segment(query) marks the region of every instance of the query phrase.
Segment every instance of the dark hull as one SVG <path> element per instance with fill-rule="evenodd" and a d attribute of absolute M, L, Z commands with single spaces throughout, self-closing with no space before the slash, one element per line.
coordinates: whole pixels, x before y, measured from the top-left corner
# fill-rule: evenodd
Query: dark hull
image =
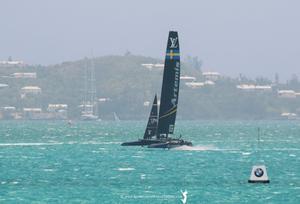
<path fill-rule="evenodd" d="M 248 183 L 270 183 L 270 181 L 268 180 L 258 180 L 254 181 L 252 180 L 248 180 Z"/>
<path fill-rule="evenodd" d="M 186 141 L 179 139 L 170 139 L 172 140 L 162 141 L 160 143 L 156 143 L 154 144 L 148 145 L 148 148 L 168 148 L 168 149 L 182 146 L 186 145 L 187 146 L 192 146 L 192 143 L 188 141 Z"/>
<path fill-rule="evenodd" d="M 161 140 L 151 139 L 141 139 L 137 141 L 127 142 L 122 143 L 121 146 L 146 146 L 154 144 L 161 143 Z"/>

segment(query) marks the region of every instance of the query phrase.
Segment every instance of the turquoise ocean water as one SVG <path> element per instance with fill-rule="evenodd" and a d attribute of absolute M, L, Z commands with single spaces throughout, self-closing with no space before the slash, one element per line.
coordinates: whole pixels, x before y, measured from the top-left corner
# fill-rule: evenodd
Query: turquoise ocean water
<path fill-rule="evenodd" d="M 9 122 L 1 121 L 0 126 L 0 203 L 152 203 L 181 203 L 181 191 L 188 190 L 188 203 L 300 203 L 300 121 L 233 121 L 229 122 L 215 121 L 178 121 L 176 128 L 176 133 L 193 142 L 196 147 L 189 151 L 150 149 L 138 147 L 120 147 L 121 142 L 134 140 L 143 135 L 146 122 L 76 122 L 70 127 L 64 122 Z M 270 184 L 247 184 L 252 165 L 263 163 L 267 166 Z M 257 127 L 261 127 L 261 139 L 259 151 L 257 151 Z"/>

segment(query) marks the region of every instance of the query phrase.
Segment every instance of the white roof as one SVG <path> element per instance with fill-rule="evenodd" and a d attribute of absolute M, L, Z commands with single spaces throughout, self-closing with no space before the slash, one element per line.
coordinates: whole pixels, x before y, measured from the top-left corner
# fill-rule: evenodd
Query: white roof
<path fill-rule="evenodd" d="M 17 65 L 24 64 L 24 62 L 22 61 L 0 61 L 0 64 L 7 65 Z"/>
<path fill-rule="evenodd" d="M 268 85 L 258 85 L 257 84 L 256 89 L 272 89 L 272 87 Z"/>
<path fill-rule="evenodd" d="M 187 85 L 189 87 L 194 88 L 198 88 L 205 85 L 204 84 L 203 82 L 186 82 L 185 85 Z"/>
<path fill-rule="evenodd" d="M 248 90 L 255 89 L 256 86 L 252 84 L 242 84 L 235 86 L 239 89 L 243 89 Z"/>
<path fill-rule="evenodd" d="M 79 107 L 93 107 L 93 105 L 91 104 L 83 104 L 79 105 Z"/>
<path fill-rule="evenodd" d="M 150 102 L 148 101 L 146 101 L 142 104 L 145 106 L 149 106 L 150 104 Z"/>
<path fill-rule="evenodd" d="M 3 88 L 8 87 L 8 84 L 0 84 L 0 88 Z"/>
<path fill-rule="evenodd" d="M 278 93 L 281 94 L 295 94 L 295 91 L 293 90 L 279 90 Z"/>
<path fill-rule="evenodd" d="M 99 98 L 98 100 L 99 102 L 103 102 L 110 101 L 110 98 Z"/>
<path fill-rule="evenodd" d="M 4 106 L 6 107 L 1 107 L 2 109 L 7 110 L 16 110 L 16 107 L 12 106 Z"/>
<path fill-rule="evenodd" d="M 270 90 L 273 88 L 269 85 L 262 85 L 246 84 L 242 84 L 235 86 L 239 89 L 248 90 Z"/>
<path fill-rule="evenodd" d="M 43 110 L 40 108 L 23 108 L 23 111 L 28 112 L 40 112 Z"/>
<path fill-rule="evenodd" d="M 154 67 L 160 68 L 164 68 L 164 64 L 161 64 L 157 63 L 153 65 L 155 66 Z"/>
<path fill-rule="evenodd" d="M 215 85 L 215 82 L 208 80 L 207 80 L 203 83 L 206 85 Z"/>
<path fill-rule="evenodd" d="M 23 90 L 41 90 L 41 88 L 37 86 L 26 86 L 21 89 Z"/>
<path fill-rule="evenodd" d="M 284 112 L 280 115 L 283 116 L 296 116 L 298 115 L 294 113 Z"/>
<path fill-rule="evenodd" d="M 203 72 L 202 75 L 206 76 L 210 75 L 211 76 L 220 76 L 220 73 L 216 72 L 211 72 L 207 71 L 209 72 Z"/>
<path fill-rule="evenodd" d="M 183 76 L 181 76 L 180 79 L 183 80 L 196 80 L 196 77 L 185 75 Z"/>
<path fill-rule="evenodd" d="M 48 109 L 49 107 L 54 108 L 66 108 L 69 106 L 66 104 L 48 104 Z"/>
<path fill-rule="evenodd" d="M 36 72 L 23 72 L 25 73 L 21 72 L 15 72 L 17 73 L 13 73 L 12 76 L 16 78 L 26 77 L 31 78 L 36 78 L 37 75 Z"/>
<path fill-rule="evenodd" d="M 145 63 L 144 64 L 140 64 L 143 66 L 149 69 L 156 68 L 164 68 L 164 64 L 156 63 L 157 64 Z"/>

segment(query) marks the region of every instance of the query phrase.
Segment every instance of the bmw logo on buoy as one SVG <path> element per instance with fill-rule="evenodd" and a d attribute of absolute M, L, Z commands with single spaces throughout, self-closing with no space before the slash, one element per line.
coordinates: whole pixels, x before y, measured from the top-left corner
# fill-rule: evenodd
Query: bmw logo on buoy
<path fill-rule="evenodd" d="M 257 168 L 254 172 L 255 176 L 258 177 L 262 177 L 264 175 L 264 171 L 260 168 Z"/>

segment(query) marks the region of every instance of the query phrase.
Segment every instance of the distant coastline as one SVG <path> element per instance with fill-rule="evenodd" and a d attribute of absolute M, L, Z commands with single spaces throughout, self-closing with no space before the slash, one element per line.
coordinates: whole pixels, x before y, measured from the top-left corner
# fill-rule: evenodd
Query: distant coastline
<path fill-rule="evenodd" d="M 160 95 L 160 85 L 156 81 L 161 81 L 163 64 L 162 60 L 142 56 L 138 56 L 128 53 L 123 56 L 106 56 L 94 58 L 87 58 L 76 61 L 47 66 L 37 65 L 28 65 L 24 63 L 5 63 L 0 65 L 0 90 L 1 94 L 0 103 L 0 119 L 21 119 L 58 119 L 63 120 L 80 118 L 80 106 L 83 100 L 84 74 L 85 61 L 93 61 L 95 68 L 95 75 L 97 94 L 97 100 L 99 117 L 103 120 L 114 120 L 116 113 L 120 120 L 145 120 L 150 109 L 149 104 L 153 97 L 153 93 Z M 242 75 L 236 78 L 229 77 L 215 70 L 202 70 L 202 62 L 196 57 L 186 57 L 182 64 L 182 69 L 180 89 L 180 93 L 183 97 L 179 100 L 180 106 L 178 113 L 178 120 L 228 120 L 283 119 L 294 120 L 299 118 L 300 112 L 300 82 L 297 75 L 293 75 L 286 83 L 279 83 L 279 76 L 274 73 L 272 79 L 260 77 L 252 79 Z"/>

